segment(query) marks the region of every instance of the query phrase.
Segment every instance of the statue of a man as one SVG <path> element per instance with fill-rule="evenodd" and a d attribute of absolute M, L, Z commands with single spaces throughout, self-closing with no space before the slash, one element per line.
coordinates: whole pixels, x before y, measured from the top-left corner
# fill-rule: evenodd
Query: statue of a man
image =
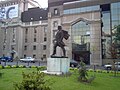
<path fill-rule="evenodd" d="M 64 31 L 64 30 L 63 31 L 61 26 L 58 26 L 58 32 L 56 33 L 55 40 L 54 40 L 53 54 L 51 56 L 54 56 L 56 54 L 56 48 L 57 48 L 57 46 L 61 47 L 63 51 L 63 56 L 66 57 L 66 52 L 64 46 L 65 46 L 65 43 L 63 42 L 63 38 L 65 38 L 66 39 L 65 36 L 67 36 L 65 35 L 67 31 Z M 68 34 L 68 37 L 69 37 L 69 34 Z M 68 39 L 68 38 L 67 39 Z"/>

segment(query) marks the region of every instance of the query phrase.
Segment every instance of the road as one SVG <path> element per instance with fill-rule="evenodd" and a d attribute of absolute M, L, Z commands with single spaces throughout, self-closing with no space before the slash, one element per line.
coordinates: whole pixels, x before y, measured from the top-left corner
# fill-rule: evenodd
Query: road
<path fill-rule="evenodd" d="M 36 61 L 35 63 L 29 62 L 24 63 L 26 62 L 14 61 L 12 62 L 1 62 L 1 65 L 5 66 L 8 65 L 12 65 L 10 66 L 15 65 L 19 65 L 32 66 L 32 65 L 39 66 L 47 66 L 47 62 L 45 61 Z"/>

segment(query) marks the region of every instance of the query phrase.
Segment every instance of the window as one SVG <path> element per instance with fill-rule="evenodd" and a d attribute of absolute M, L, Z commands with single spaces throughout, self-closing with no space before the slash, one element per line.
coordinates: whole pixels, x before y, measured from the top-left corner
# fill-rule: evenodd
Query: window
<path fill-rule="evenodd" d="M 103 4 L 105 5 L 101 5 L 100 7 L 102 10 L 103 11 L 110 11 L 110 4 Z"/>
<path fill-rule="evenodd" d="M 25 29 L 25 34 L 28 34 L 28 28 Z"/>
<path fill-rule="evenodd" d="M 15 38 L 11 40 L 13 41 L 12 42 L 14 43 L 15 42 Z"/>
<path fill-rule="evenodd" d="M 36 54 L 33 54 L 33 58 L 36 58 Z"/>
<path fill-rule="evenodd" d="M 45 55 L 44 53 L 43 58 L 46 58 L 46 54 Z"/>
<path fill-rule="evenodd" d="M 43 50 L 46 50 L 46 45 L 43 45 Z"/>
<path fill-rule="evenodd" d="M 81 51 L 82 51 L 86 50 L 84 49 L 84 45 L 87 51 L 87 48 L 89 50 L 90 36 L 90 26 L 85 23 L 87 22 L 81 21 L 77 23 L 72 26 L 72 32 L 71 37 L 72 35 L 72 43 L 73 41 L 72 45 L 73 44 L 72 48 L 75 49 L 76 48 Z M 87 43 L 88 45 L 89 46 L 86 45 Z M 74 47 L 75 46 L 77 47 Z"/>
<path fill-rule="evenodd" d="M 37 31 L 35 27 L 34 29 L 34 33 L 37 33 Z"/>
<path fill-rule="evenodd" d="M 57 32 L 57 30 L 53 30 L 53 37 L 54 39 Z"/>
<path fill-rule="evenodd" d="M 47 39 L 48 38 L 44 37 L 44 41 L 47 41 Z"/>
<path fill-rule="evenodd" d="M 15 41 L 15 34 L 13 34 L 12 42 L 14 43 Z"/>
<path fill-rule="evenodd" d="M 26 54 L 24 54 L 24 58 L 26 58 Z"/>
<path fill-rule="evenodd" d="M 25 42 L 26 44 L 28 40 L 26 39 L 28 38 L 25 38 Z"/>
<path fill-rule="evenodd" d="M 36 38 L 34 38 L 34 42 L 36 42 Z"/>
<path fill-rule="evenodd" d="M 34 50 L 36 50 L 36 46 L 34 44 L 33 49 Z"/>
<path fill-rule="evenodd" d="M 57 27 L 58 25 L 58 21 L 54 21 L 53 24 L 54 27 Z"/>
<path fill-rule="evenodd" d="M 54 15 L 58 15 L 58 9 L 56 7 L 54 10 Z"/>
<path fill-rule="evenodd" d="M 44 36 L 48 35 L 47 34 L 47 27 L 45 25 L 44 30 Z"/>
<path fill-rule="evenodd" d="M 3 45 L 3 49 L 4 51 L 6 47 L 4 46 L 6 45 Z"/>
<path fill-rule="evenodd" d="M 17 28 L 13 28 L 13 33 L 15 33 L 16 29 Z"/>
<path fill-rule="evenodd" d="M 13 40 L 15 38 L 15 34 L 13 34 Z"/>
<path fill-rule="evenodd" d="M 24 50 L 27 50 L 27 46 L 24 46 Z"/>

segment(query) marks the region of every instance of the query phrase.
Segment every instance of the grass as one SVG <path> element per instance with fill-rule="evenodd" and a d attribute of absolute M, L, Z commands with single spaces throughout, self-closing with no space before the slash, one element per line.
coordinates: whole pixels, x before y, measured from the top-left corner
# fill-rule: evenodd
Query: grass
<path fill-rule="evenodd" d="M 120 75 L 119 73 L 119 77 L 113 77 L 113 74 L 111 73 L 99 73 L 89 72 L 89 75 L 94 75 L 94 73 L 96 77 L 94 81 L 90 84 L 81 83 L 77 81 L 78 73 L 72 73 L 72 75 L 70 76 L 65 77 L 61 76 L 48 76 L 45 78 L 50 78 L 54 82 L 51 87 L 52 87 L 52 90 L 119 90 L 120 82 Z M 0 69 L 0 72 L 4 73 L 3 74 L 3 75 L 0 79 L 0 90 L 14 90 L 13 85 L 14 82 L 21 82 L 22 80 L 22 72 L 31 72 L 37 70 L 34 68 L 13 68 L 15 69 L 11 68 L 13 69 Z"/>

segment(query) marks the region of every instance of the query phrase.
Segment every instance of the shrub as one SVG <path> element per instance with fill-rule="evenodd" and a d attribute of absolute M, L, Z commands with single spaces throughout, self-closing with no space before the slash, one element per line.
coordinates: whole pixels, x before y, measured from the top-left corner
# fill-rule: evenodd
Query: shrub
<path fill-rule="evenodd" d="M 20 83 L 15 83 L 14 86 L 15 90 L 51 90 L 50 85 L 50 83 L 51 85 L 50 80 L 45 80 L 45 74 L 42 72 L 36 71 L 38 72 L 34 72 L 26 74 L 24 72 L 22 73 L 23 79 L 24 80 Z"/>
<path fill-rule="evenodd" d="M 12 65 L 12 68 L 17 68 L 19 66 L 15 65 Z"/>
<path fill-rule="evenodd" d="M 87 70 L 90 72 L 94 72 L 94 70 L 92 69 Z"/>
<path fill-rule="evenodd" d="M 25 65 L 19 65 L 19 68 L 25 68 Z"/>
<path fill-rule="evenodd" d="M 95 78 L 95 76 L 91 76 L 87 81 L 89 83 L 91 83 Z"/>
<path fill-rule="evenodd" d="M 79 75 L 78 80 L 83 82 L 87 82 L 88 78 L 87 80 L 88 75 L 85 65 L 85 63 L 81 61 L 80 64 L 81 68 L 79 68 Z"/>
<path fill-rule="evenodd" d="M 4 68 L 1 64 L 0 67 L 0 69 L 3 69 Z"/>
<path fill-rule="evenodd" d="M 109 71 L 109 73 L 114 73 L 114 71 Z"/>
<path fill-rule="evenodd" d="M 70 67 L 69 71 L 70 70 L 73 71 L 75 69 Z"/>
<path fill-rule="evenodd" d="M 109 71 L 103 70 L 102 69 L 102 73 L 107 73 Z"/>
<path fill-rule="evenodd" d="M 3 67 L 9 69 L 12 67 L 10 65 L 6 65 L 6 66 Z"/>
<path fill-rule="evenodd" d="M 32 65 L 31 68 L 36 68 L 38 66 Z"/>
<path fill-rule="evenodd" d="M 48 68 L 45 66 L 40 66 L 36 68 L 38 69 L 36 70 L 41 71 L 46 70 Z"/>
<path fill-rule="evenodd" d="M 102 73 L 102 70 L 98 70 L 100 69 L 96 70 L 96 72 L 101 73 Z"/>

